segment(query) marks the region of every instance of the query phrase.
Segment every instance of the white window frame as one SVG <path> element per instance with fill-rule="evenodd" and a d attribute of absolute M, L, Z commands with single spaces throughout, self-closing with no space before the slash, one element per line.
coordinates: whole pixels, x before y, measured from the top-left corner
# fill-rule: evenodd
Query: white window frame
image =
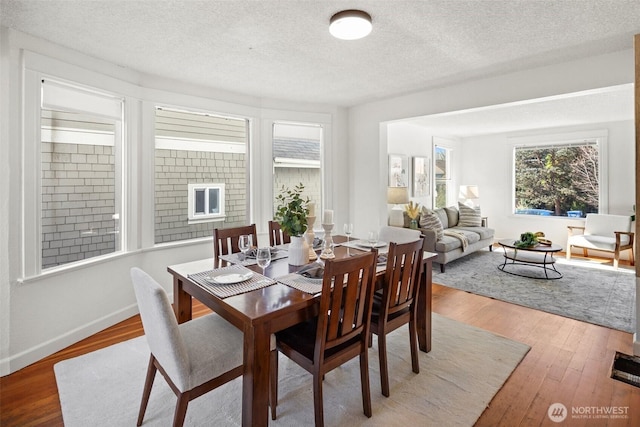
<path fill-rule="evenodd" d="M 226 217 L 225 212 L 225 183 L 190 183 L 188 186 L 188 223 L 193 224 L 207 222 L 224 221 Z M 218 199 L 218 212 L 214 213 L 200 213 L 196 212 L 195 195 L 198 190 L 203 190 L 205 194 L 205 207 L 211 206 L 209 197 L 211 189 L 217 189 L 219 194 Z"/>
<path fill-rule="evenodd" d="M 598 148 L 599 162 L 598 168 L 599 182 L 599 213 L 604 214 L 608 213 L 608 129 L 596 129 L 593 130 L 563 133 L 558 134 L 532 135 L 508 138 L 511 166 L 511 192 L 510 215 L 516 217 L 525 217 L 531 215 L 523 214 L 516 214 L 516 200 L 515 191 L 516 185 L 515 156 L 516 148 L 520 148 L 550 146 L 550 147 L 588 142 L 596 144 Z M 539 215 L 535 217 L 541 219 L 560 218 L 570 218 L 565 216 L 541 216 Z"/>

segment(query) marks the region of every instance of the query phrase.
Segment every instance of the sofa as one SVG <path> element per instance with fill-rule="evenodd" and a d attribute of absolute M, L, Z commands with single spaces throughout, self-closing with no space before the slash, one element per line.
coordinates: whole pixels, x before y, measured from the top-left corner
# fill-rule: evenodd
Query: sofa
<path fill-rule="evenodd" d="M 479 208 L 471 208 L 460 203 L 458 207 L 454 206 L 432 210 L 423 207 L 420 214 L 418 225 L 418 230 L 424 235 L 424 250 L 438 255 L 433 261 L 440 265 L 441 272 L 445 272 L 445 264 L 486 247 L 491 251 L 494 237 L 494 230 L 487 227 L 487 218 L 481 216 Z M 405 227 L 409 228 L 411 221 L 405 211 Z"/>

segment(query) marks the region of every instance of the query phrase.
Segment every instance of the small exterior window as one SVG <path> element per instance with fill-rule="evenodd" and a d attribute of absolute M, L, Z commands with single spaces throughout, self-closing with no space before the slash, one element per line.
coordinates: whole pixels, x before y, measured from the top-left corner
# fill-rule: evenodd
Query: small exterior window
<path fill-rule="evenodd" d="M 225 199 L 225 183 L 194 183 L 188 185 L 188 217 L 189 223 L 208 221 L 225 220 Z"/>

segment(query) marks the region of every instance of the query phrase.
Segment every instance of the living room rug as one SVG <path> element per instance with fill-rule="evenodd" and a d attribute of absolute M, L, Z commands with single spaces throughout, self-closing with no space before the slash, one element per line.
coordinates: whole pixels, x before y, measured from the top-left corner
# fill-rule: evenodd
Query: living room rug
<path fill-rule="evenodd" d="M 612 266 L 596 264 L 585 260 L 575 259 L 568 261 L 563 258 L 557 259 L 556 268 L 564 276 L 556 280 L 546 280 L 538 278 L 524 278 L 500 271 L 497 266 L 503 264 L 503 250 L 495 248 L 493 252 L 481 250 L 454 261 L 446 265 L 445 273 L 441 273 L 437 264 L 433 270 L 433 282 L 472 293 L 579 320 L 627 332 L 635 332 L 635 304 L 636 292 L 634 270 L 621 268 L 616 271 Z M 534 267 L 518 267 L 530 271 L 542 272 L 542 269 Z"/>
<path fill-rule="evenodd" d="M 370 419 L 363 414 L 358 359 L 354 359 L 326 375 L 323 388 L 325 424 L 329 426 L 422 425 L 472 426 L 529 350 L 529 346 L 459 322 L 434 314 L 432 352 L 420 354 L 420 374 L 412 373 L 407 326 L 389 334 L 390 398 L 381 396 L 377 341 L 369 353 L 370 375 L 373 415 Z M 141 337 L 58 363 L 54 366 L 65 426 L 114 426 L 135 425 L 144 382 L 149 353 L 145 337 Z M 293 426 L 312 425 L 314 421 L 312 376 L 280 354 L 278 420 L 269 420 L 269 425 Z M 241 426 L 241 377 L 191 402 L 187 411 L 185 426 Z M 161 376 L 157 374 L 143 426 L 170 426 L 177 399 Z"/>

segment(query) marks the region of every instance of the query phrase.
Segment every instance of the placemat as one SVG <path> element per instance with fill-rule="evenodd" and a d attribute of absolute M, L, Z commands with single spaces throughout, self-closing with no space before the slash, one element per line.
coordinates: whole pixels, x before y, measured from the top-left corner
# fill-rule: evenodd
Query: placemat
<path fill-rule="evenodd" d="M 247 258 L 242 261 L 242 253 L 233 253 L 231 254 L 220 255 L 219 258 L 230 263 L 235 264 L 246 266 L 256 265 L 257 263 L 256 258 L 247 256 Z M 282 249 L 279 245 L 278 249 L 279 249 L 276 253 L 272 255 L 272 261 L 288 257 L 288 252 L 283 247 Z"/>
<path fill-rule="evenodd" d="M 263 288 L 275 284 L 274 280 L 255 272 L 249 280 L 240 283 L 232 284 L 218 284 L 209 282 L 205 278 L 214 272 L 223 271 L 237 272 L 244 273 L 250 270 L 238 265 L 234 265 L 206 271 L 189 275 L 187 276 L 213 294 L 221 298 L 225 298 Z"/>
<path fill-rule="evenodd" d="M 356 249 L 363 251 L 370 251 L 370 247 L 360 246 L 360 244 L 368 244 L 368 241 L 360 239 L 357 240 L 352 240 L 347 243 L 348 242 L 343 242 L 342 245 L 343 246 Z M 385 254 L 387 253 L 389 249 L 389 245 L 385 243 L 385 246 L 378 247 L 377 249 L 379 254 Z"/>
<path fill-rule="evenodd" d="M 292 273 L 275 279 L 279 282 L 296 289 L 306 293 L 314 295 L 320 293 L 322 290 L 322 279 L 313 279 L 302 276 L 296 273 Z"/>

